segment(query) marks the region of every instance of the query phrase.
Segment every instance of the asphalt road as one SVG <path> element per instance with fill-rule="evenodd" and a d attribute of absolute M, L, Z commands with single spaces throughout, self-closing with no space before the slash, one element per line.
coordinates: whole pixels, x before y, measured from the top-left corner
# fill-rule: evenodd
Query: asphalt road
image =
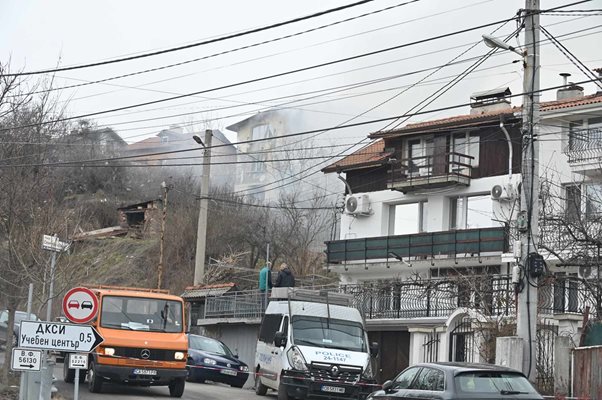
<path fill-rule="evenodd" d="M 257 396 L 252 389 L 245 389 L 233 388 L 226 385 L 211 383 L 212 382 L 202 384 L 198 383 L 186 382 L 185 392 L 181 399 L 192 400 L 196 400 L 200 399 L 207 400 L 273 400 L 277 398 L 276 392 L 271 391 L 264 397 Z M 79 400 L 122 400 L 165 399 L 170 398 L 168 387 L 151 387 L 147 388 L 108 384 L 104 385 L 102 393 L 98 394 L 89 393 L 86 382 L 80 385 L 79 396 Z M 55 369 L 55 376 L 59 379 L 54 383 L 63 399 L 70 400 L 74 399 L 74 384 L 65 383 L 62 379 L 62 364 L 58 363 Z"/>

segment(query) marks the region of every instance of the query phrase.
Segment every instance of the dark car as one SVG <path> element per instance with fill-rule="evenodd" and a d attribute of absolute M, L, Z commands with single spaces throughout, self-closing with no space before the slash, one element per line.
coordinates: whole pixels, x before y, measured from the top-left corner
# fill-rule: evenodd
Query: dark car
<path fill-rule="evenodd" d="M 23 320 L 27 320 L 27 312 L 21 311 L 15 311 L 14 324 L 11 330 L 12 332 L 12 346 L 16 348 L 20 327 L 20 322 Z M 8 317 L 9 315 L 7 310 L 2 310 L 4 311 L 0 311 L 0 343 L 4 343 L 6 342 L 8 327 Z M 39 321 L 38 317 L 32 313 L 29 319 L 35 321 Z"/>
<path fill-rule="evenodd" d="M 500 366 L 487 364 L 459 363 L 449 363 L 423 363 L 407 368 L 392 380 L 384 383 L 382 390 L 371 393 L 366 400 L 389 399 L 415 399 L 468 400 L 472 399 L 527 400 L 543 400 L 523 374 L 516 370 Z"/>
<path fill-rule="evenodd" d="M 197 335 L 189 334 L 188 337 L 189 346 L 187 367 L 188 371 L 188 381 L 204 382 L 206 380 L 228 384 L 234 387 L 242 388 L 247 380 L 249 372 L 248 366 L 243 362 L 221 341 L 211 338 Z"/>

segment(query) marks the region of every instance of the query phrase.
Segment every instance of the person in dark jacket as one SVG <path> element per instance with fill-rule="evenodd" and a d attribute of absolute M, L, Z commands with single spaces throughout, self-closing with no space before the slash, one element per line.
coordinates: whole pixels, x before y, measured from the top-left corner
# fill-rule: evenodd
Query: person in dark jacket
<path fill-rule="evenodd" d="M 277 277 L 275 282 L 274 287 L 295 287 L 295 279 L 293 274 L 286 263 L 282 263 L 279 268 L 280 270 Z"/>

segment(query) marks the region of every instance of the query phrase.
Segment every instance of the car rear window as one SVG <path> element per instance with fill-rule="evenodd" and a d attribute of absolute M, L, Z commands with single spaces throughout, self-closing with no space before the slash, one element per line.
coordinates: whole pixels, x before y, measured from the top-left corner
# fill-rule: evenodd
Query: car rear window
<path fill-rule="evenodd" d="M 532 394 L 537 392 L 525 377 L 519 374 L 509 372 L 489 371 L 476 371 L 474 372 L 467 372 L 459 374 L 455 377 L 455 383 L 457 388 L 461 391 L 467 393 L 494 393 L 499 394 L 504 391 L 518 392 Z"/>

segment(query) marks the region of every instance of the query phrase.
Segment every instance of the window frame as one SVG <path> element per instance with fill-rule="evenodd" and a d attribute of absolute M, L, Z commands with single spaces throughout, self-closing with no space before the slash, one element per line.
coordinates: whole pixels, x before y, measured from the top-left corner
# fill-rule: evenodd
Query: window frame
<path fill-rule="evenodd" d="M 445 371 L 435 367 L 429 366 L 423 366 L 420 372 L 414 378 L 412 383 L 408 389 L 411 390 L 427 391 L 436 392 L 444 392 L 446 385 L 446 376 Z M 434 372 L 442 375 L 443 379 L 443 388 L 439 389 L 439 388 L 435 389 L 415 387 L 417 385 L 418 385 L 421 378 L 425 373 L 432 373 Z"/>
<path fill-rule="evenodd" d="M 405 203 L 394 203 L 389 205 L 389 229 L 390 235 L 402 235 L 428 232 L 428 199 L 423 200 Z M 400 233 L 396 233 L 395 229 L 396 225 L 397 207 L 399 206 L 403 206 L 406 205 L 417 205 L 418 209 L 417 227 L 417 231 L 413 232 Z"/>

